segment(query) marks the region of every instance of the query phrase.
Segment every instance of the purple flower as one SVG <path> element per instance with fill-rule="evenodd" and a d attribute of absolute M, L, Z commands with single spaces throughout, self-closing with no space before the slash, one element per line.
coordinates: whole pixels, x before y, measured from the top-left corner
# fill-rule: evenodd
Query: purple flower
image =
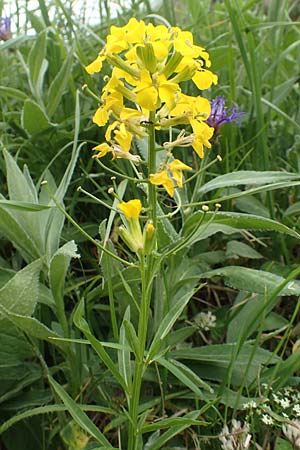
<path fill-rule="evenodd" d="M 211 113 L 206 123 L 217 130 L 220 127 L 226 123 L 233 122 L 239 122 L 239 119 L 245 115 L 245 113 L 240 111 L 236 108 L 227 108 L 225 105 L 225 98 L 222 96 L 217 96 L 211 103 Z"/>
<path fill-rule="evenodd" d="M 6 41 L 10 39 L 11 37 L 11 19 L 7 17 L 0 17 L 0 40 Z"/>

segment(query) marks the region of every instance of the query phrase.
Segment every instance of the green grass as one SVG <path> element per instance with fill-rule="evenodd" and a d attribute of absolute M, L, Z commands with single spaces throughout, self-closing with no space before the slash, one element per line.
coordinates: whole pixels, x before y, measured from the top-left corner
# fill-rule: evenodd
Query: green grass
<path fill-rule="evenodd" d="M 299 403 L 299 278 L 300 94 L 299 87 L 300 1 L 227 0 L 223 1 L 166 0 L 154 11 L 150 2 L 130 1 L 115 15 L 111 0 L 98 2 L 100 24 L 90 26 L 85 11 L 72 3 L 40 1 L 35 11 L 17 1 L 12 40 L 0 43 L 0 175 L 2 184 L 0 204 L 0 418 L 1 448 L 8 450 L 34 450 L 129 448 L 134 439 L 132 420 L 138 419 L 140 434 L 135 449 L 221 449 L 218 434 L 233 419 L 250 422 L 251 450 L 257 442 L 263 449 L 290 450 L 294 448 L 286 437 L 281 426 L 298 417 L 293 407 Z M 175 155 L 198 170 L 208 166 L 177 193 L 173 204 L 163 191 L 160 197 L 158 232 L 161 260 L 150 257 L 142 284 L 138 264 L 124 243 L 115 236 L 121 222 L 114 198 L 107 191 L 111 187 L 125 200 L 139 197 L 146 205 L 146 195 L 137 182 L 131 183 L 137 172 L 124 160 L 92 159 L 92 147 L 104 141 L 104 130 L 91 123 L 97 101 L 82 87 L 85 83 L 98 97 L 104 84 L 104 76 L 110 73 L 108 64 L 99 75 L 90 77 L 83 68 L 98 55 L 111 25 L 124 25 L 131 16 L 148 21 L 147 14 L 156 23 L 169 23 L 193 32 L 195 43 L 207 49 L 220 82 L 204 93 L 210 100 L 220 95 L 246 113 L 239 124 L 224 124 L 202 162 L 188 149 L 175 149 Z M 136 370 L 141 370 L 143 358 L 151 362 L 144 373 L 139 403 L 129 407 L 132 396 L 139 396 L 134 384 Z M 144 352 L 139 344 L 141 319 L 149 324 Z M 147 318 L 140 315 L 140 296 L 151 299 Z M 203 326 L 203 312 L 215 315 L 215 326 Z M 191 95 L 200 94 L 192 82 L 184 82 L 183 90 Z M 146 141 L 137 141 L 136 148 L 143 157 L 146 153 Z M 170 138 L 167 130 L 158 137 L 160 145 Z M 4 1 L 0 2 L 0 16 L 10 9 Z M 242 406 L 251 400 L 256 402 L 257 408 Z M 20 24 L 20 11 L 25 12 L 25 24 Z M 222 203 L 222 208 L 214 213 L 214 203 Z M 263 413 L 274 423 L 266 424 L 262 419 Z M 211 210 L 205 215 L 201 208 L 207 204 Z M 220 154 L 223 160 L 209 164 Z"/>

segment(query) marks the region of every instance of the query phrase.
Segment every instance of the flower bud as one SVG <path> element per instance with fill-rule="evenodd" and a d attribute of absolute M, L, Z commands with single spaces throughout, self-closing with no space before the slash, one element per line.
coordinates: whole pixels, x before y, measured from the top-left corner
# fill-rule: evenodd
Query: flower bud
<path fill-rule="evenodd" d="M 146 46 L 138 46 L 136 49 L 136 53 L 138 57 L 141 61 L 144 66 L 150 73 L 154 73 L 156 71 L 157 65 L 157 60 L 154 53 L 153 46 L 149 43 L 148 43 L 144 45 Z"/>
<path fill-rule="evenodd" d="M 143 231 L 144 253 L 145 254 L 150 254 L 153 250 L 155 247 L 155 229 L 153 223 L 150 221 L 146 223 L 146 224 Z"/>

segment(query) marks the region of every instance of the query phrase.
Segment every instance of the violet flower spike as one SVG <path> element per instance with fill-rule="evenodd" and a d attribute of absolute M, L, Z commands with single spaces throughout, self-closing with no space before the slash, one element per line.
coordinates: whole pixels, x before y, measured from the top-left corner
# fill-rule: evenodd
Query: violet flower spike
<path fill-rule="evenodd" d="M 0 40 L 6 41 L 10 39 L 11 37 L 11 19 L 8 17 L 0 17 Z"/>
<path fill-rule="evenodd" d="M 216 129 L 216 130 L 226 123 L 235 122 L 239 122 L 240 118 L 244 116 L 245 112 L 238 111 L 238 109 L 233 107 L 227 108 L 225 104 L 225 98 L 222 96 L 217 96 L 211 103 L 211 114 L 207 120 L 207 124 L 212 127 Z"/>

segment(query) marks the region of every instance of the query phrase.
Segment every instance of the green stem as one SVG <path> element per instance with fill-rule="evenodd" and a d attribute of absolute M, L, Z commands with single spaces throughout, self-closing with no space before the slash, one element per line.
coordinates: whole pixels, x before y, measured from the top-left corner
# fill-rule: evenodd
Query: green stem
<path fill-rule="evenodd" d="M 128 446 L 128 450 L 137 450 L 138 426 L 138 413 L 142 380 L 145 367 L 144 356 L 146 346 L 148 321 L 151 293 L 151 288 L 149 288 L 148 278 L 149 265 L 145 265 L 144 257 L 141 257 L 141 266 L 140 266 L 142 286 L 142 295 L 138 331 L 138 338 L 140 349 L 140 351 L 135 363 L 135 372 L 134 376 L 132 396 L 129 407 L 129 413 L 131 420 L 129 428 Z M 146 259 L 149 261 L 150 257 Z"/>
<path fill-rule="evenodd" d="M 149 127 L 148 150 L 148 163 L 149 173 L 156 173 L 156 162 L 155 139 L 155 112 L 151 112 L 149 119 Z M 149 183 L 149 199 L 151 219 L 153 223 L 155 230 L 157 227 L 157 210 L 156 206 L 157 198 L 157 190 L 156 186 Z"/>
<path fill-rule="evenodd" d="M 146 347 L 147 340 L 148 320 L 153 282 L 154 278 L 152 273 L 154 269 L 153 266 L 153 255 L 145 256 L 141 256 L 140 266 L 142 290 L 138 329 L 139 353 L 136 358 L 135 365 L 135 370 L 133 382 L 132 396 L 129 405 L 129 411 L 130 419 L 128 441 L 128 450 L 138 450 L 138 439 L 139 435 L 138 424 L 138 414 L 142 381 L 143 376 L 146 366 L 144 359 L 144 355 Z M 149 119 L 148 157 L 148 167 L 149 173 L 156 173 L 155 131 L 155 112 L 151 112 Z M 156 186 L 149 183 L 149 190 L 150 217 L 155 228 L 157 228 L 157 193 Z"/>

